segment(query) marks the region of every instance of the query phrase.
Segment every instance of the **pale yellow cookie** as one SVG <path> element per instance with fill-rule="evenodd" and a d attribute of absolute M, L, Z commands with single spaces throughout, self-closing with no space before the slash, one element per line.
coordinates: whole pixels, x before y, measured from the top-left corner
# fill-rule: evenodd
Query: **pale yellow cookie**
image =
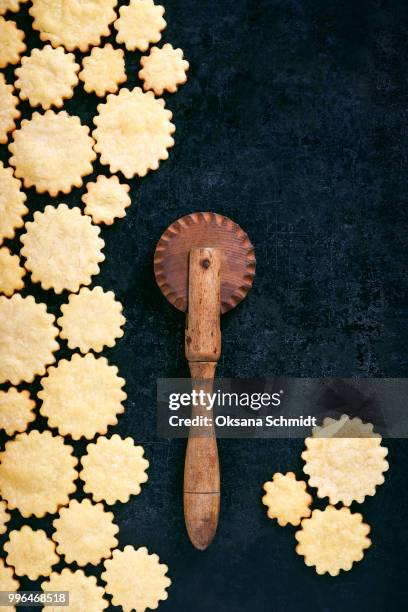
<path fill-rule="evenodd" d="M 153 90 L 156 95 L 162 95 L 165 90 L 171 93 L 177 92 L 178 85 L 184 84 L 187 80 L 186 73 L 189 67 L 189 63 L 183 59 L 183 51 L 180 49 L 174 49 L 171 44 L 166 43 L 162 48 L 154 47 L 150 50 L 150 54 L 142 57 L 140 62 L 142 67 L 138 75 L 140 79 L 144 81 L 143 86 L 144 90 Z"/>
<path fill-rule="evenodd" d="M 115 93 L 119 90 L 119 85 L 125 82 L 127 78 L 125 68 L 124 51 L 121 49 L 114 49 L 111 44 L 107 44 L 103 47 L 93 47 L 89 56 L 83 58 L 82 63 L 83 68 L 78 77 L 84 82 L 84 90 L 89 93 L 95 92 L 97 96 L 103 97 L 108 93 Z"/>
<path fill-rule="evenodd" d="M 51 42 L 52 46 L 56 47 L 60 45 L 64 46 L 69 52 L 77 48 L 84 53 L 89 47 L 99 45 L 102 36 L 109 36 L 109 25 L 116 19 L 115 7 L 118 0 L 33 0 L 29 13 L 34 19 L 33 28 L 39 31 L 41 40 Z"/>
<path fill-rule="evenodd" d="M 55 551 L 55 544 L 52 540 L 48 538 L 46 532 L 40 529 L 34 530 L 26 524 L 19 530 L 10 531 L 9 539 L 4 545 L 4 549 L 7 553 L 7 564 L 14 567 L 15 573 L 19 576 L 27 575 L 31 580 L 35 580 L 42 576 L 50 575 L 52 566 L 59 562 L 59 558 Z"/>
<path fill-rule="evenodd" d="M 57 550 L 60 555 L 64 555 L 66 563 L 77 563 L 80 567 L 89 564 L 97 565 L 102 560 L 111 556 L 111 550 L 117 546 L 118 541 L 115 536 L 119 529 L 113 522 L 114 516 L 112 512 L 105 511 L 102 503 L 94 504 L 87 498 L 80 502 L 74 499 L 70 502 L 69 506 L 60 510 L 59 517 L 53 521 L 54 532 L 52 537 L 57 544 Z"/>
<path fill-rule="evenodd" d="M 370 530 L 369 526 L 362 522 L 362 515 L 358 513 L 351 513 L 349 509 L 344 507 L 337 509 L 332 506 L 327 506 L 324 511 L 316 509 L 312 513 L 311 517 L 302 520 L 301 529 L 296 532 L 295 536 L 298 542 L 296 552 L 304 557 L 305 564 L 316 568 L 317 574 L 323 574 L 327 572 L 332 576 L 337 576 L 341 570 L 349 571 L 354 563 L 361 560 L 364 555 L 364 550 L 371 546 L 371 541 L 367 536 Z"/>
<path fill-rule="evenodd" d="M 25 188 L 34 186 L 39 194 L 46 192 L 55 197 L 59 192 L 68 193 L 75 187 L 81 187 L 84 176 L 92 173 L 92 163 L 95 159 L 96 155 L 93 149 L 94 140 L 89 134 L 89 128 L 81 123 L 79 117 L 71 116 L 65 111 L 56 112 L 49 110 L 43 115 L 35 112 L 30 120 L 22 120 L 20 129 L 13 131 L 13 142 L 8 146 L 12 156 L 9 161 L 11 166 L 15 167 L 15 177 L 22 178 Z M 46 138 L 46 146 L 43 145 Z"/>
<path fill-rule="evenodd" d="M 5 566 L 3 559 L 0 559 L 0 591 L 17 591 L 20 585 L 18 580 L 14 578 L 12 569 Z M 2 612 L 15 612 L 16 609 L 15 606 L 2 606 Z"/>
<path fill-rule="evenodd" d="M 0 293 L 10 296 L 16 291 L 20 290 L 24 287 L 24 283 L 22 279 L 26 272 L 24 268 L 20 264 L 20 258 L 16 255 L 12 255 L 10 251 L 7 247 L 0 247 Z"/>
<path fill-rule="evenodd" d="M 141 51 L 146 51 L 151 43 L 157 43 L 161 38 L 161 33 L 167 24 L 163 17 L 165 10 L 161 5 L 155 5 L 153 0 L 130 0 L 129 5 L 120 7 L 119 11 L 120 17 L 114 22 L 114 26 L 118 33 L 116 37 L 117 42 L 124 43 L 128 50 L 133 51 L 137 49 Z"/>
<path fill-rule="evenodd" d="M 7 530 L 7 526 L 6 526 L 9 521 L 11 517 L 9 512 L 7 510 L 7 505 L 5 501 L 1 500 L 0 503 L 0 535 L 5 533 Z"/>
<path fill-rule="evenodd" d="M 23 216 L 27 214 L 29 208 L 23 203 L 27 200 L 25 193 L 21 191 L 21 181 L 13 177 L 13 170 L 10 168 L 5 168 L 0 160 L 0 245 L 4 238 L 13 238 L 15 234 L 15 229 L 23 226 Z"/>
<path fill-rule="evenodd" d="M 91 352 L 84 356 L 75 353 L 70 360 L 60 360 L 56 366 L 48 369 L 48 375 L 41 380 L 42 389 L 37 395 L 43 402 L 40 410 L 41 414 L 47 418 L 50 427 L 57 428 L 62 435 L 71 435 L 75 441 L 83 437 L 91 440 L 96 433 L 105 434 L 109 425 L 117 425 L 117 415 L 124 412 L 123 402 L 127 397 L 122 388 L 125 384 L 125 380 L 118 376 L 118 367 L 109 365 L 107 359 L 103 357 L 96 358 Z"/>
<path fill-rule="evenodd" d="M 39 282 L 44 289 L 53 288 L 56 293 L 60 293 L 65 289 L 76 293 L 81 285 L 89 285 L 92 280 L 92 276 L 99 273 L 99 265 L 105 258 L 102 252 L 104 241 L 99 237 L 100 229 L 92 224 L 89 216 L 83 215 L 78 207 L 69 209 L 66 204 L 61 204 L 56 207 L 50 205 L 46 206 L 43 212 L 34 212 L 34 221 L 26 224 L 26 233 L 22 235 L 21 240 L 24 246 L 21 250 L 22 256 L 26 258 L 26 267 L 32 274 L 32 282 Z"/>
<path fill-rule="evenodd" d="M 48 580 L 42 583 L 41 587 L 44 592 L 69 591 L 69 605 L 62 607 L 47 605 L 46 612 L 61 612 L 62 609 L 66 612 L 101 612 L 109 606 L 108 601 L 104 599 L 104 589 L 98 585 L 95 576 L 86 576 L 82 570 L 73 571 L 65 567 L 61 573 L 52 572 Z"/>
<path fill-rule="evenodd" d="M 54 513 L 62 506 L 68 503 L 69 497 L 76 489 L 75 481 L 78 476 L 75 466 L 78 460 L 72 456 L 73 447 L 65 444 L 61 436 L 52 436 L 50 431 L 39 432 L 34 430 L 29 433 L 17 434 L 15 438 L 7 442 L 4 450 L 0 455 L 0 488 L 2 497 L 6 500 L 10 509 L 18 509 L 23 517 L 35 516 L 42 517 L 47 513 Z"/>
<path fill-rule="evenodd" d="M 138 612 L 144 612 L 148 609 L 156 609 L 161 601 L 166 600 L 168 596 L 166 589 L 171 585 L 171 581 L 166 575 L 168 569 L 167 565 L 161 563 L 157 554 L 149 554 L 146 546 L 136 549 L 128 544 L 123 551 L 115 549 L 112 558 L 104 562 L 105 571 L 101 575 L 102 580 L 106 583 L 106 591 L 112 595 L 112 603 L 116 606 L 121 606 L 124 612 L 130 612 L 134 609 Z"/>
<path fill-rule="evenodd" d="M 344 413 L 340 418 L 336 419 L 329 417 L 325 418 L 321 426 L 315 426 L 312 430 L 312 438 L 323 438 L 380 438 L 380 435 L 373 431 L 373 424 L 369 423 L 363 423 L 360 418 L 357 417 L 351 418 Z"/>
<path fill-rule="evenodd" d="M 12 385 L 16 385 L 23 381 L 32 382 L 35 376 L 44 374 L 46 366 L 55 361 L 54 353 L 60 346 L 55 339 L 58 333 L 57 329 L 53 324 L 55 317 L 47 312 L 45 303 L 36 303 L 32 296 L 23 297 L 18 293 L 9 298 L 0 295 L 0 383 L 9 381 Z"/>
<path fill-rule="evenodd" d="M 90 289 L 83 287 L 78 294 L 70 294 L 68 303 L 61 306 L 62 316 L 56 321 L 61 328 L 60 337 L 67 340 L 70 349 L 79 348 L 82 353 L 86 353 L 90 350 L 97 352 L 103 351 L 104 346 L 113 347 L 117 339 L 123 336 L 124 332 L 121 328 L 125 323 L 125 319 L 122 314 L 122 306 L 120 302 L 115 300 L 114 292 L 110 291 L 105 292 L 100 286 Z"/>
<path fill-rule="evenodd" d="M 8 142 L 8 133 L 13 131 L 15 128 L 15 119 L 19 118 L 21 114 L 17 108 L 18 98 L 13 95 L 14 89 L 12 85 L 7 84 L 4 75 L 0 73 L 0 145 Z"/>
<path fill-rule="evenodd" d="M 130 189 L 129 185 L 121 183 L 116 175 L 108 178 L 102 175 L 98 175 L 96 182 L 89 182 L 87 185 L 87 191 L 82 197 L 82 201 L 86 204 L 84 212 L 92 217 L 93 223 L 110 225 L 114 222 L 115 218 L 123 218 L 126 214 L 126 209 L 131 203 L 131 199 L 128 194 Z"/>
<path fill-rule="evenodd" d="M 263 486 L 267 493 L 262 497 L 262 501 L 268 508 L 267 514 L 270 519 L 277 519 L 279 526 L 286 526 L 288 523 L 292 525 L 299 525 L 302 518 L 310 516 L 311 512 L 309 505 L 312 503 L 312 498 L 306 491 L 306 483 L 302 481 L 297 481 L 294 472 L 289 472 L 285 474 L 277 473 L 273 475 L 272 481 L 266 482 Z"/>
<path fill-rule="evenodd" d="M 20 4 L 27 2 L 27 0 L 0 0 L 0 15 L 4 15 L 7 11 L 16 12 L 19 10 Z"/>
<path fill-rule="evenodd" d="M 35 419 L 34 409 L 35 403 L 27 390 L 18 391 L 16 388 L 11 387 L 6 391 L 0 391 L 0 429 L 4 429 L 9 436 L 13 435 L 17 432 L 21 433 L 27 429 L 28 424 Z"/>
<path fill-rule="evenodd" d="M 6 20 L 0 16 L 0 68 L 4 68 L 9 64 L 16 64 L 19 62 L 20 56 L 25 50 L 26 46 L 24 42 L 24 32 L 18 29 L 16 24 L 14 21 Z"/>
<path fill-rule="evenodd" d="M 52 106 L 62 107 L 65 99 L 72 98 L 74 88 L 79 82 L 77 74 L 81 66 L 75 62 L 75 56 L 71 53 L 66 53 L 62 46 L 54 49 L 51 45 L 47 45 L 41 49 L 34 48 L 30 55 L 22 58 L 20 67 L 15 70 L 16 79 L 15 87 L 20 90 L 20 98 L 29 102 L 31 106 L 40 106 L 44 109 L 48 109 Z"/>
<path fill-rule="evenodd" d="M 141 491 L 141 484 L 149 480 L 146 471 L 150 463 L 143 458 L 144 450 L 142 446 L 135 446 L 134 441 L 129 437 L 123 440 L 115 433 L 111 438 L 99 437 L 96 442 L 87 446 L 87 454 L 80 459 L 83 467 L 79 477 L 84 481 L 84 492 L 92 494 L 94 501 L 100 501 L 105 500 L 110 506 L 117 501 L 127 502 L 131 494 L 138 495 Z"/>
<path fill-rule="evenodd" d="M 305 440 L 306 450 L 301 454 L 305 462 L 304 472 L 309 475 L 309 486 L 317 488 L 317 493 L 320 498 L 328 497 L 331 504 L 341 502 L 349 507 L 353 501 L 362 503 L 367 495 L 375 495 L 376 487 L 384 482 L 384 473 L 389 467 L 387 461 L 384 459 L 388 452 L 387 448 L 381 446 L 381 437 L 312 437 Z M 328 423 L 328 434 L 333 435 L 333 423 Z M 352 424 L 348 431 L 355 430 L 356 426 Z M 363 436 L 373 430 L 363 430 Z"/>
<path fill-rule="evenodd" d="M 107 102 L 98 106 L 98 115 L 94 118 L 94 122 L 97 127 L 92 133 L 96 140 L 95 149 L 101 156 L 101 163 L 109 165 L 112 173 L 121 171 L 127 179 L 136 175 L 144 177 L 149 170 L 156 170 L 159 166 L 160 161 L 168 158 L 168 149 L 174 145 L 174 140 L 171 135 L 175 130 L 175 126 L 171 123 L 172 113 L 165 108 L 164 100 L 155 98 L 152 92 L 144 92 L 137 87 L 132 90 L 122 89 L 117 95 L 111 94 L 107 97 Z"/>

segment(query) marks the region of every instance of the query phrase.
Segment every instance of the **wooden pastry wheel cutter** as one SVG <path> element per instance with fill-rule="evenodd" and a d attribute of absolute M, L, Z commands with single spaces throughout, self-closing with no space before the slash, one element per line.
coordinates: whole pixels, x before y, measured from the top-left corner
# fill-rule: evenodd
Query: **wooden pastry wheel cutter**
<path fill-rule="evenodd" d="M 214 375 L 221 348 L 220 315 L 235 307 L 247 294 L 253 283 L 256 261 L 253 247 L 246 233 L 235 223 L 228 218 L 212 212 L 200 212 L 184 216 L 170 225 L 161 237 L 157 245 L 154 258 L 154 268 L 157 283 L 168 301 L 178 309 L 187 312 L 185 339 L 185 354 L 189 364 L 193 389 L 212 393 Z M 204 550 L 211 543 L 217 528 L 220 504 L 220 477 L 217 445 L 214 428 L 210 426 L 190 434 L 187 445 L 184 473 L 184 512 L 186 527 L 190 540 L 197 549 Z M 205 406 L 192 406 L 192 416 L 212 416 Z"/>

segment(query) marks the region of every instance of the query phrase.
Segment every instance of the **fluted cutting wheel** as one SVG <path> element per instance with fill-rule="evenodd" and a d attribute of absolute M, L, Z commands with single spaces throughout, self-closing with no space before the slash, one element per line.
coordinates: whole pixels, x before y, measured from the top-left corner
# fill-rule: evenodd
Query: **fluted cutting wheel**
<path fill-rule="evenodd" d="M 220 249 L 222 254 L 221 265 L 221 314 L 233 308 L 245 297 L 252 285 L 255 274 L 256 261 L 253 247 L 247 235 L 237 224 L 227 217 L 211 212 L 199 212 L 187 215 L 177 220 L 168 227 L 161 237 L 157 245 L 154 258 L 154 269 L 157 283 L 168 301 L 181 311 L 186 311 L 188 306 L 188 285 L 189 251 L 195 247 L 208 247 Z"/>

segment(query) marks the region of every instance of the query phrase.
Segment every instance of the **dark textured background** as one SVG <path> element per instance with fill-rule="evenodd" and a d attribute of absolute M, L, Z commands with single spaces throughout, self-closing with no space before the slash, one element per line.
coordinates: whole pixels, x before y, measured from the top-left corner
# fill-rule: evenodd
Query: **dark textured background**
<path fill-rule="evenodd" d="M 151 264 L 155 243 L 169 223 L 188 212 L 207 209 L 231 216 L 248 232 L 256 248 L 258 266 L 255 287 L 243 304 L 223 318 L 223 351 L 218 375 L 238 377 L 281 376 L 407 376 L 407 205 L 406 198 L 407 126 L 408 6 L 405 1 L 331 0 L 203 0 L 199 2 L 165 1 L 167 27 L 163 39 L 183 48 L 191 66 L 188 84 L 175 95 L 166 97 L 177 127 L 175 149 L 159 170 L 131 183 L 132 206 L 125 218 L 104 231 L 106 261 L 94 282 L 114 291 L 123 303 L 127 320 L 125 338 L 105 354 L 127 380 L 127 409 L 115 431 L 143 443 L 151 466 L 142 494 L 114 508 L 120 531 L 120 544 L 146 545 L 167 563 L 173 583 L 162 612 L 245 612 L 331 610 L 403 610 L 407 596 L 407 441 L 389 441 L 391 469 L 375 497 L 356 507 L 372 527 L 373 545 L 361 563 L 336 578 L 316 575 L 294 551 L 294 527 L 282 529 L 267 518 L 260 501 L 262 483 L 276 471 L 297 470 L 300 476 L 302 441 L 219 440 L 222 475 L 222 514 L 217 537 L 208 551 L 201 553 L 191 547 L 184 532 L 181 495 L 184 442 L 160 440 L 155 437 L 155 394 L 157 377 L 188 375 L 183 355 L 183 316 L 168 304 L 155 286 Z M 90 125 L 98 101 L 79 88 L 65 107 Z M 61 299 L 28 284 L 26 292 L 33 292 L 57 314 Z M 34 47 L 39 44 L 25 6 L 17 19 Z M 140 54 L 127 53 L 128 85 L 135 86 Z M 30 215 L 53 200 L 29 190 Z M 79 206 L 84 188 L 58 200 Z M 50 527 L 51 521 L 32 520 L 28 523 Z M 13 513 L 12 527 L 21 523 L 17 513 Z M 78 457 L 86 444 L 75 443 Z M 7 160 L 6 146 L 1 146 L 1 159 Z M 29 106 L 23 103 L 24 116 L 30 116 Z"/>

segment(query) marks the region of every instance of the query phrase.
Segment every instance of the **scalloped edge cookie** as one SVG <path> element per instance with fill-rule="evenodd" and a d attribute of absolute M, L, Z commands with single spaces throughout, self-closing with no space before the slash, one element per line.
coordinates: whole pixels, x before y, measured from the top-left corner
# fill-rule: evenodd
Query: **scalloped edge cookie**
<path fill-rule="evenodd" d="M 56 207 L 50 205 L 46 206 L 43 212 L 38 211 L 34 213 L 33 221 L 26 223 L 26 232 L 21 237 L 22 244 L 21 255 L 26 258 L 25 266 L 31 273 L 32 282 L 40 282 L 43 289 L 53 289 L 58 294 L 65 290 L 77 292 L 81 285 L 87 285 L 91 284 L 93 276 L 100 272 L 99 264 L 106 258 L 102 252 L 105 244 L 100 235 L 100 228 L 92 224 L 90 217 L 83 214 L 78 207 L 70 208 L 65 204 L 60 204 Z"/>
<path fill-rule="evenodd" d="M 59 192 L 66 194 L 71 192 L 73 187 L 81 187 L 83 183 L 83 177 L 93 172 L 92 162 L 96 159 L 96 154 L 93 149 L 94 139 L 89 135 L 90 130 L 88 126 L 82 124 L 78 116 L 70 115 L 65 111 L 56 112 L 48 109 L 43 115 L 35 111 L 30 119 L 23 119 L 19 128 L 13 132 L 13 140 L 8 147 L 11 154 L 9 162 L 15 169 L 15 176 L 22 179 L 25 188 L 35 187 L 36 191 L 41 194 L 47 192 L 53 197 L 57 196 Z M 47 134 L 47 148 L 44 147 L 44 133 Z"/>

